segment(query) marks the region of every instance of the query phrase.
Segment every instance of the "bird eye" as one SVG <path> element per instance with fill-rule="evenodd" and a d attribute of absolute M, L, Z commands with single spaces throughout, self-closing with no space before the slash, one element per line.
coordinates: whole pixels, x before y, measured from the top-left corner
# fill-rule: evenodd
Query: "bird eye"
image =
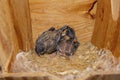
<path fill-rule="evenodd" d="M 70 56 L 72 55 L 68 52 L 66 52 L 66 56 Z"/>
<path fill-rule="evenodd" d="M 39 45 L 38 44 L 35 48 L 35 50 L 37 54 L 43 54 L 44 49 L 43 46 Z"/>
<path fill-rule="evenodd" d="M 79 47 L 80 43 L 77 41 L 78 42 L 74 42 L 74 47 L 77 48 Z"/>

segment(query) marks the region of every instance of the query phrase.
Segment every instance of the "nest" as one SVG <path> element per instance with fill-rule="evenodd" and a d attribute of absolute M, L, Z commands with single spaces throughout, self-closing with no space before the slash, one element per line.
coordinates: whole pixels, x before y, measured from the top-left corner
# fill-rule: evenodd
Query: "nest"
<path fill-rule="evenodd" d="M 21 52 L 17 54 L 16 59 L 12 65 L 11 70 L 11 72 L 47 72 L 56 76 L 64 79 L 65 80 L 73 80 L 79 78 L 84 77 L 88 74 L 91 74 L 92 71 L 110 71 L 108 70 L 116 71 L 120 71 L 120 65 L 118 61 L 113 57 L 112 53 L 108 50 L 102 49 L 100 50 L 96 47 L 90 43 L 81 43 L 81 44 L 74 55 L 69 57 L 62 56 L 60 55 L 56 55 L 56 53 L 51 54 L 47 54 L 40 56 L 39 56 L 32 50 L 28 52 Z"/>

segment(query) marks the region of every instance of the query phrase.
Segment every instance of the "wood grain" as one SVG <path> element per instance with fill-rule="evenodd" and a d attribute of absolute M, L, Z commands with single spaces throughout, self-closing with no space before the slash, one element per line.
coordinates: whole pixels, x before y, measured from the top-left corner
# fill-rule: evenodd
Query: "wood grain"
<path fill-rule="evenodd" d="M 26 51 L 32 48 L 32 33 L 31 29 L 32 31 L 30 20 L 29 9 L 28 4 L 28 0 L 0 0 L 0 9 L 1 7 L 0 12 L 0 45 L 1 43 L 0 48 L 0 62 L 2 66 L 3 72 L 8 72 L 9 66 L 10 66 L 10 62 L 14 59 L 14 57 L 20 50 L 24 50 Z"/>
<path fill-rule="evenodd" d="M 17 37 L 20 49 L 26 51 L 27 51 L 31 49 L 33 44 L 32 43 L 32 34 L 31 21 L 29 8 L 29 4 L 28 0 L 9 0 L 10 7 L 13 20 L 14 24 L 14 28 L 16 32 Z"/>
<path fill-rule="evenodd" d="M 0 48 L 0 59 L 2 67 L 4 67 L 5 71 L 7 68 L 5 67 L 5 65 L 6 67 L 9 62 L 8 60 L 12 54 L 12 53 L 16 52 L 17 49 L 18 51 L 18 43 L 16 37 L 15 32 L 13 28 L 13 26 L 12 17 L 11 17 L 9 5 L 7 0 L 1 0 L 0 3 L 0 8 L 1 6 L 0 13 L 0 45 L 1 43 Z"/>
<path fill-rule="evenodd" d="M 34 72 L 28 73 L 22 72 L 24 73 L 8 73 L 0 74 L 0 80 L 63 80 L 58 77 L 53 75 L 52 75 L 48 73 L 43 72 L 43 73 L 38 72 Z"/>
<path fill-rule="evenodd" d="M 94 26 L 94 20 L 95 19 L 91 18 L 90 14 L 87 13 L 89 9 L 90 9 L 92 5 L 95 0 L 61 0 L 63 1 L 59 0 L 29 0 L 30 6 L 31 15 L 32 19 L 33 35 L 33 37 L 34 41 L 35 41 L 39 34 L 40 34 L 46 30 L 53 26 L 57 28 L 62 27 L 64 25 L 69 25 L 73 28 L 75 29 L 78 39 L 81 42 L 90 41 Z M 94 15 L 96 11 L 96 10 L 97 9 L 93 10 Z"/>
<path fill-rule="evenodd" d="M 115 6 L 119 6 L 120 4 L 120 3 L 120 1 L 118 0 L 113 1 L 116 3 L 119 3 L 119 4 L 113 4 L 112 1 L 113 0 L 109 0 L 103 1 L 104 0 L 99 0 L 98 3 L 97 8 L 96 19 L 95 26 L 92 38 L 92 43 L 99 47 L 100 48 L 106 48 L 111 50 L 115 56 L 119 56 L 120 54 L 120 49 L 119 42 L 118 44 L 120 37 L 119 39 L 120 25 L 120 7 L 116 7 L 118 8 L 117 10 Z M 117 18 L 116 16 L 119 14 L 119 15 Z M 116 11 L 114 12 L 111 11 Z M 106 6 L 107 4 L 107 8 Z M 113 10 L 114 9 L 116 10 Z"/>
<path fill-rule="evenodd" d="M 120 14 L 119 14 L 119 17 L 117 22 L 117 31 L 119 31 L 116 34 L 117 35 L 116 44 L 114 49 L 114 54 L 115 56 L 120 56 Z M 120 13 L 120 12 L 119 12 Z"/>
<path fill-rule="evenodd" d="M 9 6 L 11 11 L 10 12 L 12 17 L 13 25 L 13 29 L 15 30 L 15 34 L 18 42 L 19 49 L 15 51 L 17 52 L 15 53 L 11 56 L 12 61 L 11 59 L 9 64 L 10 64 L 13 62 L 13 61 L 15 57 L 19 50 L 20 51 L 28 51 L 32 49 L 33 47 L 33 42 L 32 33 L 31 20 L 30 16 L 29 1 L 27 0 L 8 0 L 9 2 Z M 8 66 L 8 68 L 9 70 L 11 65 Z"/>

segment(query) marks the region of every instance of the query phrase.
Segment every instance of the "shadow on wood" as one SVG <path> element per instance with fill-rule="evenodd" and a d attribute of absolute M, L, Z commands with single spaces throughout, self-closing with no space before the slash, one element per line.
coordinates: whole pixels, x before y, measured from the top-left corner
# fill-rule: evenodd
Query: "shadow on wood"
<path fill-rule="evenodd" d="M 115 1 L 109 0 L 98 0 L 97 11 L 96 15 L 96 19 L 95 26 L 92 38 L 92 43 L 94 44 L 100 48 L 106 48 L 112 51 L 115 57 L 116 55 L 116 57 L 120 56 L 120 1 L 118 0 L 113 0 Z"/>
<path fill-rule="evenodd" d="M 13 57 L 21 50 L 27 51 L 33 47 L 32 44 L 33 44 L 32 35 L 32 30 L 31 26 L 30 17 L 29 9 L 28 0 L 0 0 L 0 8 L 1 6 L 0 13 L 0 42 L 0 62 L 3 68 L 2 69 L 7 72 L 8 71 L 8 67 L 10 63 L 11 60 L 15 58 Z"/>

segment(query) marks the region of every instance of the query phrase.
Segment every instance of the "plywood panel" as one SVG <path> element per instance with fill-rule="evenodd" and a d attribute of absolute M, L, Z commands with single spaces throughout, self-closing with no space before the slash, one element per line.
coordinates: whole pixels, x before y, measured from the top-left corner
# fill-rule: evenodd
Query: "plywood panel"
<path fill-rule="evenodd" d="M 100 48 L 106 48 L 111 50 L 115 56 L 119 56 L 120 54 L 119 38 L 120 39 L 119 37 L 120 33 L 120 0 L 108 0 L 102 1 L 104 0 L 99 0 L 98 3 L 97 8 L 96 19 L 94 31 L 92 40 L 93 44 L 94 44 Z"/>
<path fill-rule="evenodd" d="M 120 14 L 119 17 L 117 25 L 117 29 L 119 31 L 115 34 L 117 35 L 115 48 L 114 49 L 114 55 L 116 56 L 120 56 Z"/>
<path fill-rule="evenodd" d="M 8 67 L 10 63 L 10 62 L 13 58 L 20 50 L 24 50 L 26 51 L 32 48 L 32 33 L 31 29 L 32 30 L 31 26 L 29 13 L 28 0 L 0 0 L 0 61 L 3 71 L 7 72 L 8 71 Z"/>
<path fill-rule="evenodd" d="M 16 52 L 17 49 L 18 51 L 18 43 L 16 37 L 15 30 L 14 32 L 12 18 L 10 12 L 9 4 L 7 0 L 1 0 L 0 3 L 0 9 L 1 7 L 0 12 L 0 60 L 1 66 L 5 66 L 3 67 L 8 66 L 5 64 L 9 63 L 8 59 L 11 57 L 12 53 Z M 5 71 L 7 69 L 6 67 Z"/>
<path fill-rule="evenodd" d="M 94 18 L 91 18 L 90 14 L 88 12 L 91 7 L 96 0 L 61 0 L 63 1 L 59 0 L 29 0 L 30 6 L 31 15 L 32 19 L 33 35 L 34 42 L 35 40 L 38 36 L 40 34 L 44 31 L 53 26 L 57 27 L 57 28 L 62 26 L 65 25 L 69 25 L 75 29 L 77 34 L 78 40 L 83 41 L 90 41 L 92 33 L 94 26 Z M 94 14 L 95 14 L 96 9 L 94 8 L 92 9 Z"/>
<path fill-rule="evenodd" d="M 28 0 L 9 0 L 10 10 L 11 8 L 11 13 L 14 25 L 14 28 L 16 32 L 19 45 L 20 49 L 26 51 L 30 50 L 31 49 L 33 44 L 32 43 L 32 34 L 31 21 L 29 9 L 29 4 Z"/>

